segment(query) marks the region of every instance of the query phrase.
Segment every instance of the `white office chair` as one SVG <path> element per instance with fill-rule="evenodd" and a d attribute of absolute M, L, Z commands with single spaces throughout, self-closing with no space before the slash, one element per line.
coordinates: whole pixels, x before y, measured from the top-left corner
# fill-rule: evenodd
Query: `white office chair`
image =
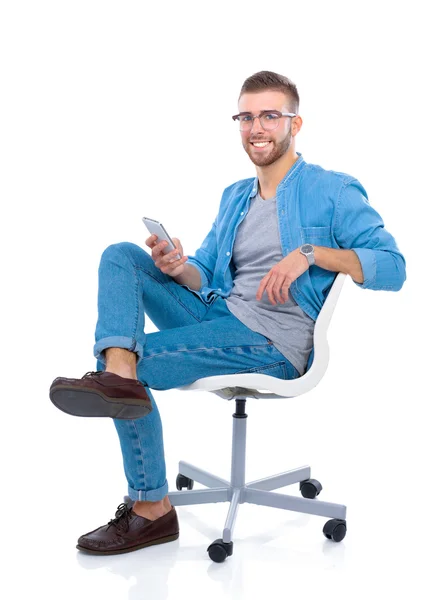
<path fill-rule="evenodd" d="M 177 388 L 182 391 L 200 390 L 212 392 L 227 400 L 236 399 L 236 410 L 234 414 L 232 448 L 231 476 L 230 481 L 223 479 L 184 461 L 180 461 L 176 485 L 178 490 L 186 487 L 188 491 L 176 491 L 168 494 L 171 503 L 175 506 L 222 502 L 231 502 L 223 533 L 223 539 L 217 539 L 207 549 L 211 559 L 216 562 L 222 562 L 233 553 L 233 543 L 231 539 L 239 504 L 248 503 L 279 508 L 326 517 L 333 517 L 324 525 L 323 532 L 327 538 L 336 542 L 342 541 L 346 534 L 346 506 L 315 500 L 323 487 L 317 480 L 311 479 L 311 467 L 306 466 L 248 483 L 245 482 L 246 446 L 246 435 L 247 415 L 245 411 L 246 398 L 290 398 L 306 393 L 317 385 L 325 373 L 329 358 L 329 351 L 327 339 L 327 330 L 345 279 L 345 274 L 338 273 L 318 317 L 314 329 L 314 358 L 310 367 L 302 377 L 294 380 L 283 380 L 263 374 L 250 373 L 214 376 L 200 379 L 189 385 Z M 300 491 L 303 498 L 277 493 L 270 491 L 295 483 L 300 483 Z M 193 490 L 194 480 L 211 489 Z M 266 394 L 257 390 L 267 390 Z"/>

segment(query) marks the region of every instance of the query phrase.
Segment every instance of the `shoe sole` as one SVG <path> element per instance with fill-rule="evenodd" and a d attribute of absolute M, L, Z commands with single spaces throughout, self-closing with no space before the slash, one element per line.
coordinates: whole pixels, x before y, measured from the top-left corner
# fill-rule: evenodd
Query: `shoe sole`
<path fill-rule="evenodd" d="M 94 550 L 78 545 L 77 544 L 76 548 L 87 553 L 97 555 L 112 555 L 125 553 L 133 551 L 144 548 L 150 546 L 170 542 L 175 540 L 179 538 L 179 533 L 172 535 L 152 540 L 152 541 L 141 544 L 127 548 L 118 550 L 104 551 Z"/>
<path fill-rule="evenodd" d="M 151 402 L 146 401 L 138 401 L 134 399 L 122 399 L 118 400 L 109 398 L 94 390 L 81 388 L 77 389 L 63 386 L 56 386 L 50 390 L 49 396 L 52 402 L 57 408 L 66 413 L 74 416 L 91 417 L 109 417 L 117 419 L 136 419 L 148 415 L 152 410 Z M 138 404 L 135 402 L 142 402 Z"/>

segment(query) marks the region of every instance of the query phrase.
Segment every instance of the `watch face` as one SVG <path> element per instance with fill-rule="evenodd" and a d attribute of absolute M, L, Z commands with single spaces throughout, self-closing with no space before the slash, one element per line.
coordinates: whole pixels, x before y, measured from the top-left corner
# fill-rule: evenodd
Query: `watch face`
<path fill-rule="evenodd" d="M 301 246 L 301 251 L 304 253 L 311 253 L 313 250 L 313 246 L 310 244 L 305 244 Z"/>

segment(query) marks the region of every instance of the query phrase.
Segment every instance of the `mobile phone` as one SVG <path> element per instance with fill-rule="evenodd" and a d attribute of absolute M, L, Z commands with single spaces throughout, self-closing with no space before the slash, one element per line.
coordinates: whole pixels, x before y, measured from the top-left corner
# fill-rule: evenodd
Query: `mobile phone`
<path fill-rule="evenodd" d="M 142 220 L 150 233 L 157 235 L 157 243 L 164 241 L 168 241 L 168 245 L 163 249 L 164 254 L 170 252 L 177 248 L 161 223 L 153 219 L 151 219 L 143 216 Z M 175 255 L 178 260 L 181 258 L 180 252 Z"/>

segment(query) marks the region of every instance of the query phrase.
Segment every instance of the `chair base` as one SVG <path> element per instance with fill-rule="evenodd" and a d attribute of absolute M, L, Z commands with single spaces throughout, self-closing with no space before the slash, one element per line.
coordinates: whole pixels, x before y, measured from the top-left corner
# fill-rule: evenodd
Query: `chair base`
<path fill-rule="evenodd" d="M 246 503 L 284 509 L 302 513 L 346 520 L 346 506 L 338 504 L 277 493 L 270 491 L 289 485 L 302 482 L 310 478 L 310 467 L 305 466 L 260 480 L 249 483 L 241 488 L 237 488 L 227 481 L 184 461 L 179 461 L 179 473 L 212 489 L 180 491 L 169 492 L 168 496 L 172 505 L 177 506 L 214 503 L 221 502 L 231 502 L 223 531 L 223 541 L 227 543 L 231 542 L 239 504 Z"/>
<path fill-rule="evenodd" d="M 310 479 L 311 471 L 310 466 L 305 466 L 245 484 L 246 438 L 247 415 L 245 413 L 245 398 L 236 399 L 237 409 L 234 415 L 232 453 L 231 481 L 226 480 L 184 461 L 179 461 L 179 474 L 212 489 L 179 491 L 169 492 L 168 496 L 172 505 L 177 506 L 214 503 L 221 502 L 231 502 L 223 531 L 223 543 L 231 542 L 239 505 L 245 503 L 261 505 L 342 520 L 346 520 L 346 506 L 328 502 L 323 502 L 316 499 L 302 498 L 273 492 L 273 490 Z"/>

